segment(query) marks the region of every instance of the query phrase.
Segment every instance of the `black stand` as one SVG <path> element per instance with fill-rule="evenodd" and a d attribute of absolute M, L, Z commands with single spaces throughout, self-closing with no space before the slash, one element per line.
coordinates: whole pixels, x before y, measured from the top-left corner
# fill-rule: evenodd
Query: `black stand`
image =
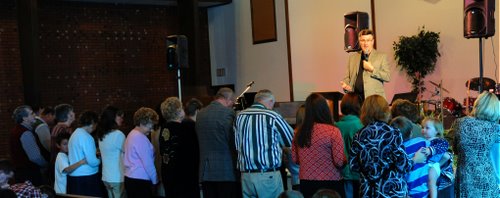
<path fill-rule="evenodd" d="M 478 88 L 479 94 L 481 94 L 483 90 L 483 63 L 482 46 L 482 37 L 480 37 L 479 40 L 479 73 L 480 71 L 479 78 L 479 83 Z"/>
<path fill-rule="evenodd" d="M 248 107 L 246 103 L 247 103 L 245 99 L 244 94 L 250 89 L 254 82 L 255 81 L 253 81 L 248 84 L 247 85 L 246 89 L 237 97 L 234 105 L 234 109 L 237 110 L 242 110 Z"/>
<path fill-rule="evenodd" d="M 180 101 L 182 101 L 182 97 L 181 82 L 181 70 L 179 66 L 177 69 L 177 73 L 178 89 L 178 97 Z"/>

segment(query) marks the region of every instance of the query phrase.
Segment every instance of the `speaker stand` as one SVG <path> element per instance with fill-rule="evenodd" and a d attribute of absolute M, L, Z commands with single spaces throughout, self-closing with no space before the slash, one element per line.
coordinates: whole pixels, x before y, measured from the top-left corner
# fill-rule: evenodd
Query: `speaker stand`
<path fill-rule="evenodd" d="M 480 37 L 479 40 L 479 85 L 478 90 L 480 95 L 481 94 L 483 90 L 483 60 L 482 43 L 482 37 Z"/>
<path fill-rule="evenodd" d="M 182 101 L 182 97 L 181 82 L 181 70 L 179 66 L 177 69 L 177 73 L 178 89 L 178 97 L 180 101 Z"/>

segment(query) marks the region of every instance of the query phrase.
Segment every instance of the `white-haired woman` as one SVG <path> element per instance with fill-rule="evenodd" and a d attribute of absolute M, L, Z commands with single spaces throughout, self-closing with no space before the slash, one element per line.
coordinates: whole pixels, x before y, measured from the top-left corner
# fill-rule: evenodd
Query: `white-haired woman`
<path fill-rule="evenodd" d="M 188 127 L 187 123 L 181 123 L 185 116 L 181 101 L 176 97 L 168 97 L 161 105 L 161 111 L 166 123 L 161 127 L 159 139 L 160 153 L 162 160 L 162 167 L 161 172 L 163 185 L 165 189 L 165 193 L 166 197 L 184 197 L 195 198 L 199 197 L 198 177 L 199 153 L 197 137 L 193 127 Z"/>

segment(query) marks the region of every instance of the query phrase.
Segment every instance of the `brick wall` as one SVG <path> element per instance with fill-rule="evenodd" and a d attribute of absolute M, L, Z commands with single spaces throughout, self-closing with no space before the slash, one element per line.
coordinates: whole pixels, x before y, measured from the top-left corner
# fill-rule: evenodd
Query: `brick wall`
<path fill-rule="evenodd" d="M 55 1 L 39 3 L 39 35 L 41 78 L 41 104 L 54 106 L 60 103 L 68 103 L 74 105 L 77 116 L 84 110 L 92 110 L 98 112 L 107 105 L 114 105 L 124 110 L 127 124 L 123 131 L 131 130 L 132 125 L 132 115 L 140 106 L 155 107 L 167 96 L 177 96 L 177 83 L 175 71 L 166 70 L 166 46 L 165 39 L 167 35 L 176 34 L 178 27 L 177 9 L 173 7 L 141 6 L 102 4 L 64 3 Z M 3 93 L 0 97 L 0 110 L 3 122 L 0 126 L 0 134 L 2 138 L 0 145 L 1 152 L 0 157 L 4 153 L 5 137 L 13 123 L 8 117 L 15 106 L 23 103 L 22 85 L 17 34 L 16 30 L 17 24 L 14 6 L 3 5 L 0 9 L 0 46 L 0 81 Z M 208 50 L 208 39 L 204 45 L 202 57 L 209 57 Z M 201 67 L 209 67 L 209 61 L 203 61 Z M 206 19 L 206 12 L 202 12 L 200 18 Z M 205 25 L 200 25 L 204 32 L 208 32 Z M 205 19 L 199 23 L 207 23 Z"/>
<path fill-rule="evenodd" d="M 8 156 L 8 137 L 10 129 L 14 126 L 14 122 L 11 118 L 11 114 L 15 107 L 24 103 L 24 98 L 22 80 L 22 73 L 20 65 L 19 39 L 18 36 L 16 10 L 13 2 L 5 2 L 0 3 L 0 121 L 0 158 L 4 158 Z"/>

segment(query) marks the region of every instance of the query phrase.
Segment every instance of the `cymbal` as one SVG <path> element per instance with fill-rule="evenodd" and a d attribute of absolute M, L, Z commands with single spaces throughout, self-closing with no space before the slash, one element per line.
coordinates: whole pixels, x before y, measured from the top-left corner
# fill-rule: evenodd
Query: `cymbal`
<path fill-rule="evenodd" d="M 442 87 L 441 83 L 439 84 L 438 84 L 434 82 L 429 80 L 430 83 L 439 88 L 440 88 L 447 93 L 449 93 L 449 91 L 443 87 Z"/>
<path fill-rule="evenodd" d="M 496 82 L 493 80 L 489 78 L 485 77 L 483 77 L 483 90 L 486 90 L 495 89 Z M 470 90 L 479 91 L 479 77 L 474 78 L 470 79 Z M 465 85 L 468 87 L 468 80 Z"/>

